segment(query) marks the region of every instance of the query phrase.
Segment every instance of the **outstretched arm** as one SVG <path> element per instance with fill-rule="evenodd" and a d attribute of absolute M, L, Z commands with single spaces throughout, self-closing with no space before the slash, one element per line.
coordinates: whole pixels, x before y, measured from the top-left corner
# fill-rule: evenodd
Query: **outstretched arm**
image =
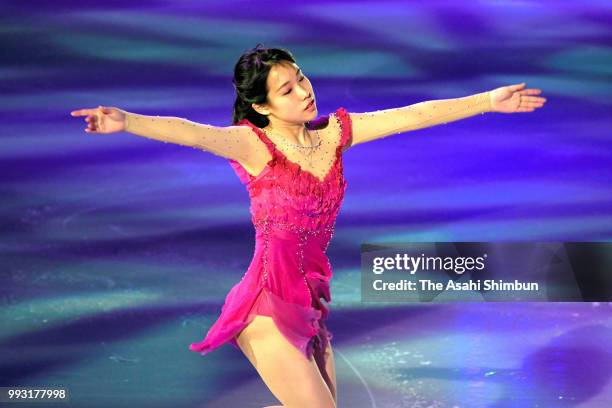
<path fill-rule="evenodd" d="M 145 137 L 167 142 L 199 148 L 225 158 L 237 160 L 243 162 L 248 156 L 251 147 L 249 141 L 253 139 L 248 137 L 250 130 L 242 126 L 234 126 L 220 127 L 194 122 L 183 118 L 175 117 L 150 116 L 126 112 L 126 120 L 125 131 L 131 133 Z"/>
<path fill-rule="evenodd" d="M 250 129 L 240 126 L 218 127 L 206 124 L 202 124 L 178 117 L 162 116 L 149 116 L 129 112 L 113 107 L 106 107 L 100 106 L 95 109 L 83 109 L 70 112 L 72 116 L 86 116 L 85 120 L 88 124 L 85 132 L 107 134 L 124 131 L 155 140 L 199 148 L 225 158 L 243 161 L 247 158 L 252 148 L 252 137 L 250 137 Z"/>
<path fill-rule="evenodd" d="M 458 98 L 425 101 L 403 107 L 389 109 L 363 113 L 350 113 L 352 124 L 352 141 L 351 146 L 386 137 L 390 135 L 447 123 L 487 112 L 503 112 L 507 113 L 532 111 L 536 108 L 543 106 L 544 98 L 526 96 L 532 94 L 538 94 L 542 91 L 535 89 L 522 90 L 525 83 L 498 88 L 494 90 Z"/>

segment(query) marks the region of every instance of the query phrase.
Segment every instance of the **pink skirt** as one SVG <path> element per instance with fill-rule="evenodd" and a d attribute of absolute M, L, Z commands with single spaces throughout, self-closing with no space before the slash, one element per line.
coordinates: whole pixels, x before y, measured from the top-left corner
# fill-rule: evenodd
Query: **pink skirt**
<path fill-rule="evenodd" d="M 270 316 L 284 337 L 309 359 L 314 356 L 318 364 L 322 364 L 325 350 L 333 336 L 324 323 L 330 310 L 322 301 L 331 302 L 329 282 L 332 276 L 332 269 L 324 249 L 330 237 L 323 234 L 306 235 L 307 238 L 301 239 L 299 234 L 276 227 L 271 227 L 267 235 L 260 229 L 256 229 L 256 240 L 254 256 L 243 278 L 231 289 L 227 295 L 219 317 L 211 327 L 202 341 L 190 344 L 189 349 L 204 355 L 224 344 L 229 343 L 239 350 L 236 337 L 257 315 Z"/>

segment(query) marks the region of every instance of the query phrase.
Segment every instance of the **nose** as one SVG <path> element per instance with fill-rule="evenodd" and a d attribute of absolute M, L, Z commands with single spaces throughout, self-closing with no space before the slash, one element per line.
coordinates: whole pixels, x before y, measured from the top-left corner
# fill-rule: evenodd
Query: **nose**
<path fill-rule="evenodd" d="M 301 86 L 299 88 L 303 96 L 305 96 L 304 100 L 309 98 L 311 95 L 310 91 L 305 87 Z"/>

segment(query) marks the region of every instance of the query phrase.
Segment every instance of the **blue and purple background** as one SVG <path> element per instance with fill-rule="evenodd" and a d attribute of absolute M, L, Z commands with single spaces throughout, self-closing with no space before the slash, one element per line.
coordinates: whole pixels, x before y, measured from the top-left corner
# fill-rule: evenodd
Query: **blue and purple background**
<path fill-rule="evenodd" d="M 176 116 L 219 126 L 230 125 L 234 98 L 233 67 L 242 52 L 258 43 L 290 49 L 314 85 L 320 116 L 343 106 L 352 113 L 409 105 L 426 100 L 460 97 L 520 82 L 541 90 L 547 105 L 531 113 L 491 113 L 358 145 L 344 153 L 348 190 L 328 252 L 333 268 L 331 318 L 340 407 L 612 407 L 612 309 L 609 303 L 488 303 L 381 305 L 360 303 L 360 243 L 395 241 L 609 241 L 612 235 L 612 3 L 606 1 L 380 1 L 71 2 L 4 1 L 1 14 L 0 121 L 1 153 L 0 194 L 0 386 L 67 387 L 74 407 L 258 407 L 277 403 L 246 358 L 229 344 L 204 357 L 187 349 L 190 343 L 200 340 L 218 315 L 226 293 L 244 274 L 254 250 L 254 231 L 250 221 L 248 195 L 226 160 L 205 151 L 158 142 L 126 133 L 99 135 L 85 133 L 83 118 L 70 117 L 69 111 L 106 105 L 142 114 Z"/>

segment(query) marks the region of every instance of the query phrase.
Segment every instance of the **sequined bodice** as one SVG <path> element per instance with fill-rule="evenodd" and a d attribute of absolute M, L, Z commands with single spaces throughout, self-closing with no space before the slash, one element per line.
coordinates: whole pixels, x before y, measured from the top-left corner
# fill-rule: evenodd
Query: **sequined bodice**
<path fill-rule="evenodd" d="M 331 238 L 335 221 L 343 200 L 347 183 L 343 175 L 342 160 L 342 151 L 350 135 L 350 123 L 343 108 L 339 108 L 334 114 L 340 125 L 340 132 L 334 160 L 325 177 L 320 179 L 285 156 L 266 135 L 263 131 L 244 118 L 237 124 L 250 126 L 258 137 L 267 145 L 272 157 L 259 175 L 253 177 L 236 161 L 230 159 L 230 163 L 247 188 L 251 202 L 250 210 L 256 230 L 273 227 L 280 228 L 300 234 L 316 235 L 321 233 L 325 249 Z M 328 121 L 330 114 L 322 117 L 319 121 Z"/>

